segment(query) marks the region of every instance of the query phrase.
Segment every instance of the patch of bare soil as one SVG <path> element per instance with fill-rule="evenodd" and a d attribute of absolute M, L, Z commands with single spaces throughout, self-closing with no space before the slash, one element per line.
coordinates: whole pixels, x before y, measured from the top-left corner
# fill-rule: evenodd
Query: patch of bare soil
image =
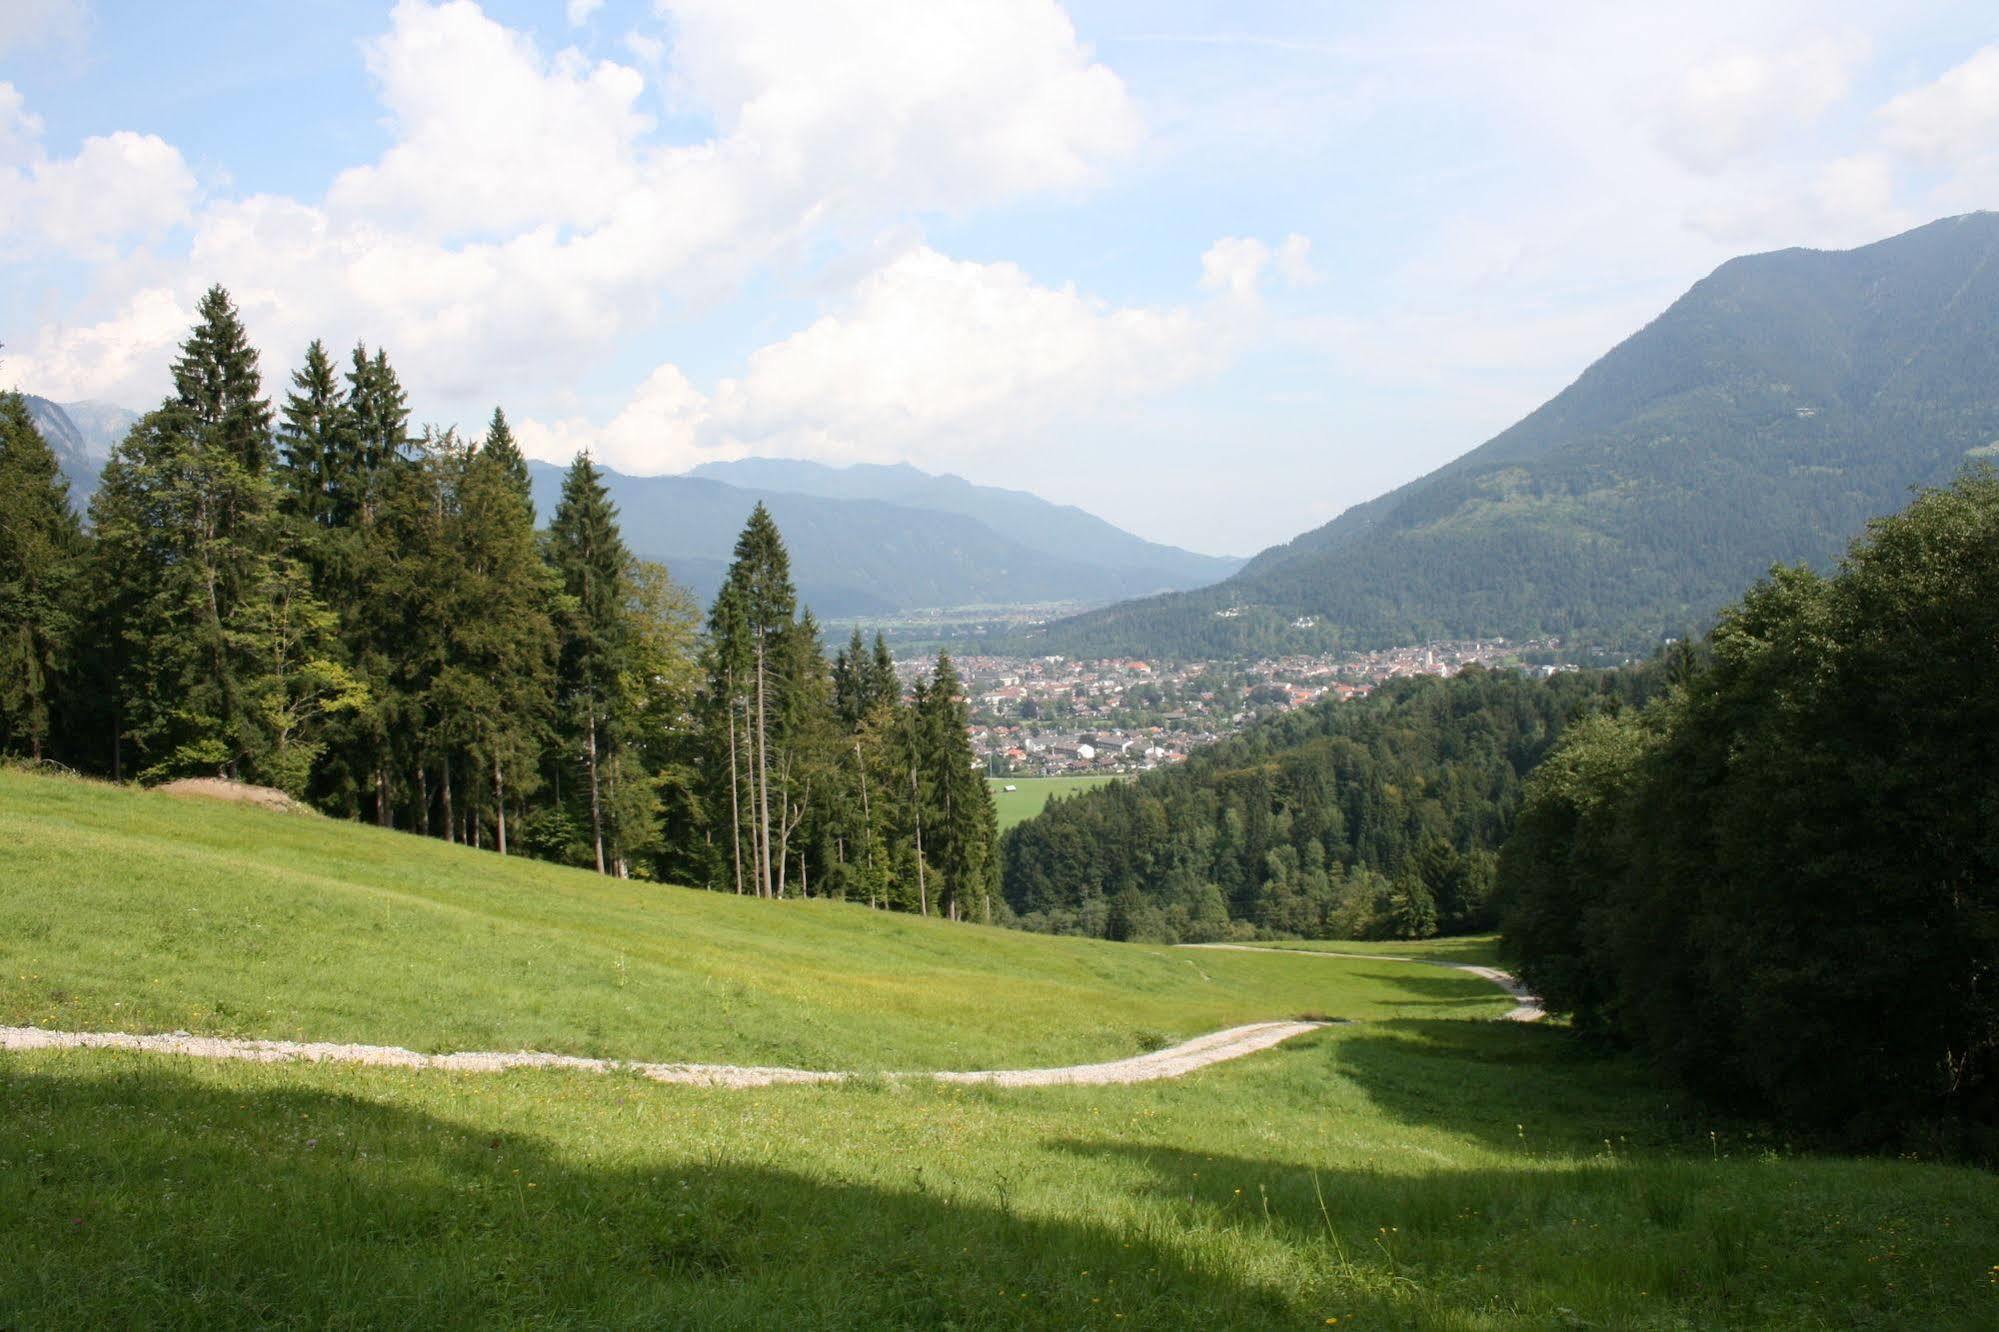
<path fill-rule="evenodd" d="M 250 805 L 276 813 L 310 813 L 310 808 L 277 789 L 218 778 L 185 778 L 166 783 L 154 789 L 167 795 L 225 801 Z"/>

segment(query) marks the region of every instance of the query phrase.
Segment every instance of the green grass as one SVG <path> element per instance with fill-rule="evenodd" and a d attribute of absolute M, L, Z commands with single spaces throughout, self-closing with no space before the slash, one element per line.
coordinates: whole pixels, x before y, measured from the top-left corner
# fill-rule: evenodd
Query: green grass
<path fill-rule="evenodd" d="M 71 1029 L 155 1031 L 394 1044 L 427 1051 L 527 1048 L 606 1057 L 884 1070 L 1037 1066 L 1118 1057 L 1229 1025 L 1311 1012 L 1354 1018 L 1386 1017 L 1439 1002 L 1430 983 L 1393 966 L 1353 972 L 1312 960 L 1105 944 L 893 915 L 833 902 L 765 902 L 679 888 L 631 883 L 365 827 L 0 769 L 0 1023 Z M 1503 1011 L 1503 996 L 1477 980 L 1450 978 L 1449 1001 L 1471 1014 Z"/>
<path fill-rule="evenodd" d="M 418 1028 L 403 1044 L 493 1045 L 513 1029 L 644 1053 L 726 1053 L 732 1032 L 697 1002 L 718 970 L 755 995 L 758 1020 L 809 1031 L 829 1061 L 878 1038 L 900 1043 L 895 1064 L 960 1043 L 1017 1053 L 1055 1044 L 1035 1006 L 1064 989 L 1107 1007 L 1071 1016 L 1108 1034 L 1154 1021 L 1175 988 L 1288 1005 L 1331 994 L 1368 1017 L 1178 1081 L 1119 1088 L 994 1089 L 884 1081 L 726 1092 L 548 1070 L 477 1076 L 341 1066 L 227 1064 L 103 1051 L 0 1054 L 0 1328 L 260 1326 L 1130 1327 L 1551 1328 L 1987 1328 L 1999 1321 L 1999 1183 L 1980 1171 L 1907 1161 L 1824 1158 L 1674 1104 L 1632 1062 L 1589 1056 L 1560 1029 L 1459 1020 L 1503 1007 L 1473 980 L 1410 965 L 1030 939 L 827 906 L 766 905 L 599 881 L 352 827 L 0 773 L 0 955 L 40 979 L 12 992 L 8 1018 L 168 1011 L 194 1030 Z M 773 959 L 808 959 L 815 978 L 799 991 L 759 980 L 765 942 Z M 267 997 L 225 1021 L 198 1009 L 223 990 Z M 887 976 L 935 996 L 927 1010 L 878 1000 Z M 624 987 L 600 975 L 626 930 Z M 134 980 L 175 998 L 106 998 Z"/>
<path fill-rule="evenodd" d="M 989 785 L 998 815 L 999 827 L 1003 831 L 1038 815 L 1051 800 L 1105 784 L 1118 779 L 1112 776 L 1078 776 L 1074 777 L 1013 777 L 989 779 Z M 1010 784 L 1017 790 L 1009 792 L 1003 789 Z"/>
<path fill-rule="evenodd" d="M 1439 937 L 1423 940 L 1367 941 L 1349 940 L 1300 940 L 1260 942 L 1249 946 L 1281 950 L 1412 958 L 1440 962 L 1488 966 L 1504 966 L 1496 935 Z"/>

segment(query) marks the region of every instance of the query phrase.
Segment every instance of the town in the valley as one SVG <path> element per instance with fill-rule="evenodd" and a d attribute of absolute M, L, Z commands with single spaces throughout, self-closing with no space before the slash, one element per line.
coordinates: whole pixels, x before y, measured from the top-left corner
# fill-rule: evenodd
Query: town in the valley
<path fill-rule="evenodd" d="M 1491 639 L 1436 642 L 1364 652 L 1291 655 L 1246 661 L 1157 662 L 1136 658 L 1081 660 L 1060 656 L 966 656 L 955 659 L 968 697 L 972 743 L 990 776 L 1048 776 L 1133 773 L 1181 762 L 1192 749 L 1231 735 L 1258 718 L 1320 702 L 1361 698 L 1385 681 L 1418 675 L 1452 676 L 1472 664 L 1545 676 L 1572 669 L 1559 638 L 1518 641 Z M 927 667 L 927 658 L 910 657 L 899 668 L 913 676 Z"/>

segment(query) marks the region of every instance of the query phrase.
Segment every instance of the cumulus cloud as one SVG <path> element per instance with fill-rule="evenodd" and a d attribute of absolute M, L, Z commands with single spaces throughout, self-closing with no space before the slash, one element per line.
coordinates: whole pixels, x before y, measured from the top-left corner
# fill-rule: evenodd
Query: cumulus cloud
<path fill-rule="evenodd" d="M 1922 160 L 1951 163 L 1990 156 L 1999 140 L 1999 43 L 1984 48 L 1931 83 L 1896 96 L 1880 109 L 1884 141 L 1894 150 Z"/>
<path fill-rule="evenodd" d="M 567 22 L 572 26 L 583 26 L 601 7 L 605 0 L 566 0 L 565 15 Z"/>
<path fill-rule="evenodd" d="M 1847 94 L 1856 68 L 1868 56 L 1868 43 L 1852 36 L 1820 36 L 1763 50 L 1729 49 L 1688 67 L 1663 111 L 1660 143 L 1681 162 L 1699 171 L 1716 172 L 1742 154 L 1802 125 L 1809 125 Z"/>
<path fill-rule="evenodd" d="M 1284 283 L 1295 286 L 1312 285 L 1323 277 L 1310 263 L 1310 238 L 1292 232 L 1275 248 L 1255 237 L 1227 237 L 1217 241 L 1203 254 L 1201 285 L 1204 290 L 1223 292 L 1241 300 L 1257 296 L 1267 270 L 1274 270 Z"/>
<path fill-rule="evenodd" d="M 62 252 L 88 258 L 107 258 L 116 252 L 121 242 L 149 238 L 190 219 L 197 183 L 176 149 L 158 137 L 124 131 L 86 138 L 73 158 L 50 158 L 42 148 L 42 122 L 28 111 L 20 94 L 11 84 L 0 83 L 0 252 L 14 257 L 41 252 Z"/>
<path fill-rule="evenodd" d="M 913 212 L 963 210 L 1029 193 L 1084 187 L 1133 150 L 1142 132 L 1137 109 L 1118 77 L 1093 58 L 1053 0 L 932 0 L 901 7 L 856 0 L 662 0 L 656 7 L 674 42 L 636 33 L 629 50 L 663 52 L 666 87 L 654 90 L 636 67 L 541 48 L 466 0 L 398 0 L 386 32 L 364 48 L 394 139 L 378 159 L 340 172 L 323 199 L 219 198 L 193 216 L 189 254 L 169 280 L 184 305 L 214 280 L 235 292 L 270 358 L 287 365 L 315 333 L 384 343 L 420 396 L 491 393 L 529 372 L 545 380 L 575 374 L 603 345 L 677 301 L 720 295 L 761 265 L 803 255 L 820 235 L 871 232 Z M 0 166 L 0 220 L 44 219 L 98 254 L 142 220 L 187 220 L 194 188 L 173 148 L 150 136 L 116 135 L 90 142 L 69 169 Z M 712 138 L 691 144 L 664 139 L 646 108 L 654 92 L 717 127 Z M 0 105 L 0 144 L 35 134 L 16 98 Z M 20 362 L 39 374 L 43 345 L 57 357 L 55 329 L 20 347 Z M 126 308 L 113 291 L 93 317 L 108 328 Z M 109 207 L 79 207 L 91 192 Z M 94 390 L 131 392 L 121 380 Z"/>
<path fill-rule="evenodd" d="M 492 20 L 468 0 L 436 5 L 404 0 L 393 10 L 391 31 L 366 44 L 366 61 L 391 116 L 396 141 L 378 162 L 341 172 L 327 198 L 332 210 L 381 222 L 408 219 L 430 234 L 509 234 L 523 226 L 600 224 L 638 183 L 637 144 L 653 123 L 634 108 L 645 84 L 638 71 L 608 61 L 591 64 L 573 50 L 546 59 L 530 39 Z"/>
<path fill-rule="evenodd" d="M 672 364 L 657 369 L 623 410 L 600 428 L 578 418 L 550 423 L 524 420 L 519 430 L 530 452 L 556 462 L 585 447 L 616 468 L 644 472 L 676 471 L 707 458 L 764 452 L 842 462 L 903 459 L 948 466 L 997 447 L 1027 448 L 1041 428 L 1166 390 L 1220 368 L 1235 345 L 1228 303 L 1250 293 L 1224 284 L 1219 305 L 1163 307 L 1115 307 L 1068 286 L 1043 286 L 1014 264 L 964 262 L 920 245 L 899 255 L 860 281 L 833 312 L 749 355 L 742 371 L 704 395 Z M 1262 242 L 1223 243 L 1215 248 L 1239 250 Z"/>

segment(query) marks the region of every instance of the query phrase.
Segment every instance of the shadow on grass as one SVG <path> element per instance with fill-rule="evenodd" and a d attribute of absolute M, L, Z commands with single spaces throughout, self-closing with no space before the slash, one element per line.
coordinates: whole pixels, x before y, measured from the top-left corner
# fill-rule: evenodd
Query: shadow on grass
<path fill-rule="evenodd" d="M 1399 1019 L 1370 1025 L 1329 1048 L 1334 1071 L 1352 1082 L 1382 1114 L 1404 1124 L 1439 1129 L 1504 1153 L 1537 1156 L 1563 1151 L 1594 1155 L 1606 1145 L 1709 1152 L 1716 1134 L 1744 1141 L 1757 1127 L 1701 1115 L 1664 1088 L 1637 1059 L 1592 1051 L 1563 1027 L 1498 1021 Z"/>
<path fill-rule="evenodd" d="M 1304 1316 L 1280 1291 L 1197 1268 L 1175 1247 L 1131 1228 L 1020 1217 L 1006 1203 L 1003 1180 L 935 1179 L 892 1165 L 898 1184 L 865 1184 L 662 1148 L 637 1165 L 629 1131 L 553 1153 L 539 1139 L 494 1133 L 359 1094 L 219 1085 L 158 1068 L 57 1076 L 0 1069 L 0 1327 L 307 1325 L 438 1327 L 543 1324 L 759 1327 L 1296 1326 Z M 749 1101 L 714 1110 L 684 1101 L 666 1104 L 668 1114 L 743 1113 Z M 632 1099 L 660 1112 L 657 1093 Z"/>

